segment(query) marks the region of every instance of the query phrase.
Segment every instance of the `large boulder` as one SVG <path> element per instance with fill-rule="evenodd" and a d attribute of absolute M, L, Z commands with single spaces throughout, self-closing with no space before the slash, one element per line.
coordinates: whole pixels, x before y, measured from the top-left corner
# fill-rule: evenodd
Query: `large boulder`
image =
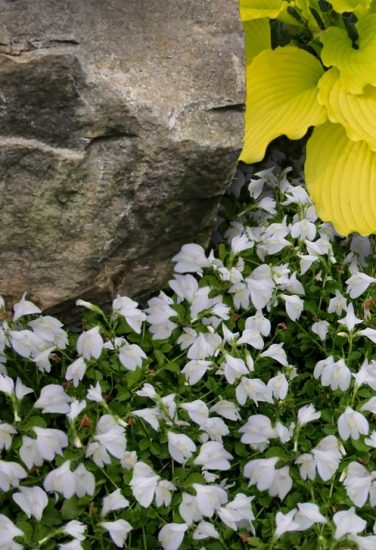
<path fill-rule="evenodd" d="M 242 140 L 244 88 L 243 37 L 235 0 L 44 0 L 0 0 L 0 293 L 11 302 L 27 290 L 29 297 L 45 308 L 81 297 L 105 304 L 117 291 L 138 297 L 159 287 L 169 274 L 171 258 L 185 242 L 207 243 L 217 204 L 233 173 Z"/>

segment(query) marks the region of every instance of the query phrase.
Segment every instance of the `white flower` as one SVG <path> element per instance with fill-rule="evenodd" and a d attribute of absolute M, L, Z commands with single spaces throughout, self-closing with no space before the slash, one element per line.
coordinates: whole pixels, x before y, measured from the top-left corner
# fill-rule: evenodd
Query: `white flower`
<path fill-rule="evenodd" d="M 297 509 L 295 508 L 285 514 L 281 512 L 277 512 L 276 517 L 276 527 L 275 536 L 278 538 L 287 532 L 295 531 L 299 530 L 299 525 L 294 519 Z"/>
<path fill-rule="evenodd" d="M 34 333 L 39 337 L 46 341 L 50 346 L 52 345 L 59 349 L 65 349 L 68 343 L 68 338 L 67 334 L 62 327 L 64 326 L 59 320 L 51 316 L 42 316 L 29 322 L 28 325 L 32 328 Z"/>
<path fill-rule="evenodd" d="M 297 503 L 298 509 L 295 515 L 294 520 L 299 526 L 299 530 L 305 530 L 309 528 L 316 523 L 326 523 L 326 518 L 320 513 L 318 505 L 313 503 Z"/>
<path fill-rule="evenodd" d="M 246 424 L 239 429 L 239 432 L 243 434 L 241 438 L 241 442 L 250 445 L 255 450 L 264 451 L 268 446 L 270 442 L 269 440 L 276 437 L 276 433 L 272 426 L 270 419 L 263 415 L 251 415 L 248 419 Z"/>
<path fill-rule="evenodd" d="M 6 515 L 0 514 L 0 545 L 3 546 L 4 550 L 10 550 L 19 548 L 23 548 L 20 546 L 14 546 L 13 539 L 16 537 L 20 537 L 24 536 L 24 532 L 15 525 Z"/>
<path fill-rule="evenodd" d="M 275 466 L 280 458 L 276 457 L 271 457 L 264 459 L 258 459 L 247 462 L 244 468 L 244 473 L 245 477 L 249 478 L 249 486 L 256 485 L 257 489 L 261 491 L 269 489 L 273 481 L 275 473 Z"/>
<path fill-rule="evenodd" d="M 292 296 L 288 295 L 280 295 L 285 302 L 286 308 L 286 312 L 289 318 L 293 321 L 295 321 L 299 319 L 304 308 L 304 302 L 299 296 L 295 295 Z"/>
<path fill-rule="evenodd" d="M 80 498 L 86 495 L 94 495 L 95 489 L 95 478 L 93 474 L 87 470 L 83 463 L 80 463 L 74 472 L 75 482 L 76 485 L 75 494 Z"/>
<path fill-rule="evenodd" d="M 122 297 L 119 294 L 114 300 L 112 306 L 114 311 L 117 312 L 123 316 L 128 324 L 137 334 L 141 334 L 141 327 L 142 323 L 146 320 L 146 314 L 138 309 L 138 303 L 127 297 Z"/>
<path fill-rule="evenodd" d="M 334 313 L 334 312 L 339 316 L 342 312 L 347 310 L 347 302 L 345 297 L 340 293 L 338 289 L 336 289 L 335 294 L 335 296 L 330 300 L 329 304 L 328 309 L 327 308 L 328 313 Z"/>
<path fill-rule="evenodd" d="M 371 277 L 365 274 L 360 272 L 355 272 L 346 282 L 347 287 L 347 292 L 350 296 L 353 299 L 357 298 L 367 290 L 370 284 L 376 282 L 376 278 Z"/>
<path fill-rule="evenodd" d="M 33 430 L 37 436 L 36 443 L 36 447 L 39 454 L 44 460 L 50 461 L 54 460 L 55 456 L 58 454 L 63 456 L 63 448 L 68 446 L 68 438 L 66 434 L 61 430 L 42 428 L 38 427 L 34 427 Z"/>
<path fill-rule="evenodd" d="M 223 506 L 218 511 L 218 515 L 224 523 L 234 531 L 238 530 L 238 528 L 249 529 L 254 533 L 252 522 L 255 518 L 252 510 L 251 503 L 254 497 L 248 497 L 242 493 L 238 493 L 234 500 Z"/>
<path fill-rule="evenodd" d="M 84 357 L 80 357 L 73 362 L 73 363 L 68 366 L 65 376 L 65 380 L 72 380 L 74 387 L 77 387 L 79 383 L 82 379 L 86 371 L 87 366 L 83 358 Z"/>
<path fill-rule="evenodd" d="M 127 508 L 129 506 L 129 502 L 121 493 L 119 488 L 110 494 L 103 498 L 102 505 L 101 515 L 104 516 L 111 511 Z"/>
<path fill-rule="evenodd" d="M 343 482 L 345 487 L 346 487 L 347 493 L 352 502 L 358 507 L 363 507 L 367 500 L 375 477 L 375 473 L 370 474 L 366 468 L 357 462 L 351 462 L 347 468 L 345 477 Z M 370 503 L 374 505 L 375 501 Z"/>
<path fill-rule="evenodd" d="M 197 501 L 197 497 L 187 493 L 183 491 L 182 496 L 182 501 L 179 507 L 179 512 L 180 516 L 184 519 L 187 524 L 190 525 L 194 522 L 201 521 L 203 516 L 198 508 Z"/>
<path fill-rule="evenodd" d="M 185 403 L 181 405 L 181 409 L 182 408 L 187 411 L 189 416 L 191 420 L 200 425 L 202 425 L 209 416 L 209 410 L 206 404 L 201 400 L 196 400 L 189 403 Z"/>
<path fill-rule="evenodd" d="M 134 465 L 136 464 L 138 459 L 136 451 L 126 451 L 124 455 L 120 462 L 122 467 L 126 469 L 133 469 Z"/>
<path fill-rule="evenodd" d="M 299 467 L 300 476 L 301 476 L 303 480 L 309 479 L 312 480 L 315 478 L 316 468 L 316 463 L 315 459 L 313 455 L 309 453 L 305 453 L 299 456 L 298 456 L 295 462 Z"/>
<path fill-rule="evenodd" d="M 273 344 L 266 350 L 260 354 L 260 357 L 268 357 L 273 359 L 280 363 L 283 366 L 288 366 L 288 363 L 286 354 L 283 348 L 283 343 L 279 344 Z"/>
<path fill-rule="evenodd" d="M 316 447 L 312 449 L 312 453 L 315 460 L 318 473 L 323 481 L 327 481 L 334 475 L 338 468 L 341 458 L 341 454 L 337 438 L 331 434 L 322 439 Z"/>
<path fill-rule="evenodd" d="M 221 337 L 215 333 L 214 334 L 210 333 L 199 333 L 199 334 L 193 343 L 189 348 L 187 355 L 188 359 L 203 360 L 211 356 L 215 355 L 217 348 L 221 345 L 222 341 Z"/>
<path fill-rule="evenodd" d="M 283 373 L 279 372 L 276 376 L 268 380 L 267 386 L 271 391 L 274 398 L 281 400 L 285 399 L 287 395 L 288 391 L 288 381 Z"/>
<path fill-rule="evenodd" d="M 240 419 L 240 416 L 236 406 L 233 402 L 225 400 L 220 400 L 214 405 L 210 408 L 210 412 L 214 412 L 227 419 L 230 420 L 236 421 Z"/>
<path fill-rule="evenodd" d="M 119 360 L 123 367 L 128 370 L 133 371 L 137 368 L 142 366 L 142 361 L 147 358 L 146 354 L 141 348 L 141 347 L 135 344 L 130 344 L 126 343 L 120 347 L 119 354 Z"/>
<path fill-rule="evenodd" d="M 329 324 L 327 321 L 323 320 L 323 321 L 314 322 L 311 328 L 312 332 L 319 336 L 319 337 L 321 341 L 325 341 L 326 338 L 328 333 L 329 328 Z"/>
<path fill-rule="evenodd" d="M 126 446 L 125 431 L 123 427 L 119 425 L 113 417 L 107 414 L 102 416 L 99 420 L 96 427 L 96 434 L 94 438 L 99 443 L 112 455 L 117 458 L 121 459 L 125 452 Z"/>
<path fill-rule="evenodd" d="M 10 448 L 12 443 L 13 437 L 17 432 L 17 431 L 11 424 L 7 423 L 0 423 L 0 452 L 2 449 L 9 450 Z"/>
<path fill-rule="evenodd" d="M 198 282 L 193 276 L 189 274 L 185 275 L 179 275 L 175 274 L 173 279 L 168 282 L 171 289 L 177 294 L 179 303 L 184 300 L 186 300 L 191 304 L 198 289 Z"/>
<path fill-rule="evenodd" d="M 34 314 L 41 313 L 41 310 L 34 304 L 26 299 L 26 292 L 25 292 L 22 297 L 20 301 L 14 305 L 13 310 L 14 308 L 14 312 L 13 321 L 16 321 L 23 316 L 31 314 Z"/>
<path fill-rule="evenodd" d="M 25 386 L 17 376 L 15 387 L 15 392 L 16 398 L 20 401 L 27 395 L 34 392 L 31 388 Z"/>
<path fill-rule="evenodd" d="M 183 434 L 177 434 L 170 431 L 167 433 L 168 441 L 168 449 L 171 456 L 177 463 L 183 464 L 189 459 L 196 450 L 196 446 L 190 437 Z"/>
<path fill-rule="evenodd" d="M 225 362 L 223 365 L 223 369 L 224 375 L 228 383 L 232 384 L 239 378 L 243 375 L 249 373 L 249 371 L 245 364 L 243 360 L 239 358 L 236 358 L 226 353 L 225 358 Z"/>
<path fill-rule="evenodd" d="M 160 479 L 160 476 L 156 475 L 152 469 L 142 461 L 136 463 L 133 469 L 133 476 L 130 483 L 134 497 L 138 501 L 140 505 L 146 508 L 149 507 L 153 500 L 157 485 Z"/>
<path fill-rule="evenodd" d="M 10 339 L 11 344 L 14 351 L 23 357 L 28 358 L 32 357 L 34 358 L 49 347 L 48 343 L 47 343 L 33 332 L 29 330 L 21 330 L 17 331 L 9 331 Z M 42 370 L 49 370 L 47 365 L 47 368 Z"/>
<path fill-rule="evenodd" d="M 67 418 L 68 416 L 69 420 L 74 421 L 77 417 L 86 407 L 86 401 L 84 400 L 81 401 L 75 400 L 71 402 L 69 414 L 68 412 L 67 414 Z"/>
<path fill-rule="evenodd" d="M 102 391 L 99 382 L 97 382 L 96 386 L 90 386 L 87 393 L 87 399 L 93 401 L 97 402 L 99 403 L 104 401 L 102 395 Z"/>
<path fill-rule="evenodd" d="M 37 521 L 41 521 L 42 515 L 45 508 L 48 504 L 48 498 L 46 492 L 38 486 L 32 487 L 19 487 L 19 492 L 13 493 L 12 498 L 24 512 L 29 519 L 31 516 L 36 517 Z"/>
<path fill-rule="evenodd" d="M 321 377 L 321 382 L 323 386 L 330 386 L 332 390 L 340 389 L 345 392 L 349 387 L 351 383 L 351 372 L 350 370 L 342 359 L 335 362 L 331 356 L 318 362 L 315 367 L 314 372 L 314 379 Z"/>
<path fill-rule="evenodd" d="M 146 408 L 132 411 L 132 415 L 141 418 L 146 422 L 149 423 L 152 428 L 157 431 L 159 430 L 159 420 L 161 417 L 161 413 L 158 407 L 151 408 Z"/>
<path fill-rule="evenodd" d="M 303 425 L 318 419 L 321 417 L 321 412 L 317 412 L 313 404 L 310 404 L 303 407 L 298 410 L 298 424 Z"/>
<path fill-rule="evenodd" d="M 355 508 L 351 507 L 349 510 L 338 512 L 333 516 L 333 520 L 336 526 L 336 529 L 334 537 L 337 540 L 349 534 L 357 534 L 363 531 L 366 527 L 366 521 L 359 517 L 355 512 Z"/>
<path fill-rule="evenodd" d="M 219 533 L 211 523 L 205 521 L 201 521 L 197 526 L 195 530 L 192 535 L 192 539 L 195 540 L 200 540 L 208 538 L 219 538 Z"/>
<path fill-rule="evenodd" d="M 236 389 L 236 397 L 240 405 L 245 405 L 247 398 L 248 398 L 254 401 L 257 405 L 259 401 L 266 402 L 273 404 L 274 403 L 272 395 L 271 389 L 267 387 L 263 381 L 259 379 L 253 379 L 242 377 L 240 382 Z"/>
<path fill-rule="evenodd" d="M 249 240 L 246 234 L 242 234 L 236 236 L 232 239 L 230 244 L 231 250 L 234 254 L 238 254 L 243 251 L 251 248 L 254 246 L 254 242 Z"/>
<path fill-rule="evenodd" d="M 185 532 L 188 528 L 188 525 L 184 523 L 170 523 L 165 525 L 159 532 L 158 536 L 158 540 L 162 546 L 163 550 L 177 550 L 180 546 L 183 541 Z"/>
<path fill-rule="evenodd" d="M 350 535 L 350 539 L 354 541 L 358 546 L 358 550 L 374 550 L 376 547 L 376 535 L 372 535 L 363 537 L 356 535 Z"/>
<path fill-rule="evenodd" d="M 264 341 L 259 331 L 258 331 L 254 329 L 247 329 L 243 331 L 242 335 L 237 342 L 237 345 L 247 344 L 255 348 L 256 349 L 263 349 L 264 345 Z"/>
<path fill-rule="evenodd" d="M 83 550 L 83 548 L 80 542 L 76 539 L 69 542 L 61 544 L 58 545 L 58 549 L 61 550 Z"/>
<path fill-rule="evenodd" d="M 66 394 L 62 386 L 55 384 L 50 384 L 43 387 L 39 399 L 34 403 L 34 407 L 41 408 L 43 413 L 60 413 L 67 414 L 70 410 L 70 404 L 73 400 L 70 396 Z"/>
<path fill-rule="evenodd" d="M 102 522 L 98 524 L 103 527 L 109 534 L 111 538 L 115 545 L 121 548 L 124 548 L 124 543 L 129 533 L 132 529 L 132 526 L 125 519 L 120 519 L 110 522 Z"/>
<path fill-rule="evenodd" d="M 217 510 L 224 504 L 228 501 L 227 492 L 221 487 L 217 485 L 204 485 L 196 483 L 193 483 L 193 487 L 195 490 L 197 495 L 196 498 L 196 502 L 198 511 L 205 517 L 212 517 Z"/>
<path fill-rule="evenodd" d="M 369 426 L 368 422 L 364 416 L 360 413 L 354 410 L 350 407 L 346 407 L 345 412 L 340 415 L 337 425 L 339 433 L 342 439 L 345 440 L 349 439 L 350 437 L 355 440 L 359 439 L 359 435 L 367 435 L 369 431 Z"/>
<path fill-rule="evenodd" d="M 55 469 L 49 472 L 45 478 L 43 485 L 45 490 L 48 492 L 57 492 L 63 494 L 64 498 L 69 499 L 75 494 L 76 490 L 76 477 L 70 469 L 70 460 L 66 460 L 62 465 Z"/>
<path fill-rule="evenodd" d="M 275 284 L 272 278 L 272 274 L 270 266 L 265 264 L 262 264 L 256 268 L 246 280 L 247 285 L 251 300 L 256 310 L 262 310 L 268 303 L 272 296 Z"/>
<path fill-rule="evenodd" d="M 307 239 L 312 242 L 316 236 L 316 228 L 315 224 L 310 221 L 306 219 L 301 220 L 296 222 L 291 226 L 290 233 L 293 238 L 298 238 L 301 240 Z"/>
<path fill-rule="evenodd" d="M 37 440 L 31 438 L 27 436 L 22 436 L 22 445 L 19 451 L 19 455 L 21 459 L 26 465 L 30 470 L 34 466 L 41 466 L 43 463 L 43 459 L 38 450 L 37 445 Z"/>
<path fill-rule="evenodd" d="M 84 357 L 84 359 L 98 359 L 101 355 L 104 343 L 101 335 L 99 326 L 96 326 L 91 329 L 87 331 L 82 332 L 78 338 L 77 343 L 77 349 L 78 353 Z"/>
<path fill-rule="evenodd" d="M 102 467 L 106 464 L 111 464 L 111 459 L 105 447 L 99 443 L 94 441 L 88 444 L 86 450 L 85 457 L 91 457 L 95 464 Z"/>
<path fill-rule="evenodd" d="M 177 487 L 171 482 L 167 480 L 162 480 L 158 482 L 155 493 L 155 503 L 157 507 L 164 506 L 170 506 L 172 498 L 172 493 L 177 490 Z"/>
<path fill-rule="evenodd" d="M 196 459 L 194 460 L 194 464 L 201 465 L 203 469 L 210 470 L 219 470 L 223 471 L 228 470 L 231 468 L 230 460 L 234 457 L 228 452 L 227 452 L 223 446 L 223 444 L 217 441 L 208 441 L 201 446 L 200 452 Z"/>
<path fill-rule="evenodd" d="M 172 258 L 172 261 L 176 263 L 174 270 L 178 273 L 186 273 L 190 272 L 195 273 L 202 273 L 201 269 L 210 265 L 209 260 L 206 258 L 204 249 L 198 244 L 191 243 L 183 245 L 179 253 Z"/>
<path fill-rule="evenodd" d="M 376 343 L 376 331 L 375 329 L 367 328 L 362 330 L 361 330 L 356 334 L 364 336 L 368 338 L 374 343 Z"/>
<path fill-rule="evenodd" d="M 353 330 L 356 325 L 361 323 L 363 322 L 361 319 L 357 318 L 354 311 L 354 307 L 352 303 L 350 303 L 347 308 L 346 312 L 346 316 L 341 319 L 338 320 L 338 323 L 345 325 L 349 331 Z"/>
<path fill-rule="evenodd" d="M 374 431 L 370 434 L 370 438 L 366 438 L 364 441 L 365 444 L 371 447 L 376 448 L 376 431 Z"/>
<path fill-rule="evenodd" d="M 18 487 L 20 479 L 25 479 L 27 476 L 27 472 L 19 464 L 15 462 L 7 461 L 0 460 L 0 489 L 5 492 L 9 490 L 11 486 L 12 487 Z"/>
<path fill-rule="evenodd" d="M 72 520 L 63 526 L 62 531 L 77 540 L 82 541 L 86 538 L 84 534 L 87 528 L 88 527 L 81 522 L 76 520 Z"/>
<path fill-rule="evenodd" d="M 204 375 L 208 369 L 212 365 L 212 361 L 200 360 L 190 360 L 185 366 L 182 370 L 183 375 L 184 374 L 187 381 L 190 385 L 196 384 Z"/>
<path fill-rule="evenodd" d="M 303 275 L 307 272 L 313 263 L 317 261 L 318 257 L 313 255 L 307 255 L 297 254 L 300 259 L 300 274 Z"/>

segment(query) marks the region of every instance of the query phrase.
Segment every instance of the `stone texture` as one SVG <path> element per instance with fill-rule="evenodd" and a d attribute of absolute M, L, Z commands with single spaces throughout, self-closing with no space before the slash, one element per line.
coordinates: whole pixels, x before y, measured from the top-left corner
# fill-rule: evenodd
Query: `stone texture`
<path fill-rule="evenodd" d="M 59 0 L 0 0 L 0 293 L 10 301 L 18 299 L 24 290 L 43 308 L 63 304 L 80 297 L 106 304 L 116 291 L 138 297 L 159 287 L 169 275 L 171 258 L 185 242 L 207 242 L 219 198 L 224 191 L 234 170 L 242 139 L 244 86 L 243 79 L 243 39 L 236 0 Z"/>

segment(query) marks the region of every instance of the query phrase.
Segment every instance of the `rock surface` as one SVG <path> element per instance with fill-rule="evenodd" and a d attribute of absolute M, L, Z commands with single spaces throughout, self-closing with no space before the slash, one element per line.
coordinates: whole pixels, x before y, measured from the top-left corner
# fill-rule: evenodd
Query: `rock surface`
<path fill-rule="evenodd" d="M 158 288 L 169 274 L 171 258 L 185 242 L 207 242 L 219 198 L 224 191 L 234 170 L 242 139 L 244 89 L 243 74 L 243 37 L 235 0 L 60 0 L 0 0 L 0 293 L 12 303 L 27 289 L 29 298 L 45 308 L 81 297 L 105 304 L 117 292 L 138 297 Z"/>

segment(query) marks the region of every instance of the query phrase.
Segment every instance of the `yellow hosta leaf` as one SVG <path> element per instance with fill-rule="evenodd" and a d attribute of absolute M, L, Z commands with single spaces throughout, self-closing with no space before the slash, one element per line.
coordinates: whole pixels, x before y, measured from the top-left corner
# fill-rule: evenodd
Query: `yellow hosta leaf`
<path fill-rule="evenodd" d="M 308 190 L 316 206 L 318 214 L 323 221 L 331 221 L 340 235 L 347 235 L 352 232 L 357 232 L 363 235 L 368 235 L 376 232 L 376 153 L 370 150 L 366 142 L 356 142 L 349 140 L 344 129 L 341 125 L 327 122 L 321 126 L 315 129 L 307 145 L 307 152 L 305 168 L 305 175 Z"/>
<path fill-rule="evenodd" d="M 267 19 L 257 19 L 259 20 L 245 21 L 243 23 L 245 38 L 245 56 L 247 66 L 252 60 L 252 59 L 262 51 L 271 48 L 271 34 L 269 20 Z"/>
<path fill-rule="evenodd" d="M 239 159 L 247 163 L 259 162 L 264 157 L 266 148 L 271 141 L 281 135 L 286 135 L 293 140 L 303 137 L 309 127 L 323 123 L 327 117 L 325 108 L 318 103 L 317 99 L 318 89 L 317 84 L 323 73 L 322 65 L 314 56 L 307 52 L 292 46 L 287 46 L 273 50 L 265 50 L 255 57 L 251 64 L 247 68 L 247 88 L 244 147 Z"/>
<path fill-rule="evenodd" d="M 345 128 L 347 135 L 351 140 L 358 141 L 365 141 L 369 146 L 372 151 L 376 151 L 376 88 L 371 86 L 366 86 L 363 91 L 363 95 L 355 95 L 348 93 L 339 78 L 339 73 L 337 69 L 333 68 L 324 74 L 319 83 L 319 91 L 318 101 L 327 108 L 329 120 L 334 123 L 340 123 Z"/>
<path fill-rule="evenodd" d="M 371 3 L 371 0 L 331 0 L 331 4 L 334 10 L 339 13 L 348 12 L 352 12 L 358 9 L 366 8 L 367 9 Z"/>
<path fill-rule="evenodd" d="M 335 27 L 329 27 L 325 32 L 321 38 L 323 45 L 321 56 L 323 63 L 328 67 L 334 66 L 339 69 L 341 80 L 348 92 L 355 94 L 361 94 L 364 87 L 368 84 L 376 87 L 376 14 L 372 14 L 360 19 L 356 26 L 359 34 L 358 49 L 354 49 L 350 39 L 345 30 Z"/>
<path fill-rule="evenodd" d="M 239 5 L 241 19 L 244 21 L 263 18 L 275 18 L 283 11 L 287 8 L 288 4 L 287 0 L 240 0 Z"/>

